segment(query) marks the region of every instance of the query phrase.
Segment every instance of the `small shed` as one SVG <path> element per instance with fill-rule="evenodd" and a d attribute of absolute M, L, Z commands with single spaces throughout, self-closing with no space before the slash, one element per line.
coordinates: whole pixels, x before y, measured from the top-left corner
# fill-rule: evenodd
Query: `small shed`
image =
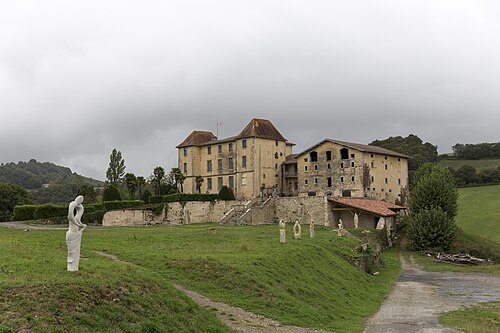
<path fill-rule="evenodd" d="M 328 200 L 331 208 L 333 219 L 333 226 L 336 227 L 342 218 L 343 228 L 355 228 L 354 218 L 356 213 L 358 217 L 358 229 L 375 229 L 382 217 L 388 229 L 392 227 L 395 222 L 395 218 L 401 210 L 406 210 L 406 208 L 385 201 L 362 198 L 341 198 L 329 197 Z"/>

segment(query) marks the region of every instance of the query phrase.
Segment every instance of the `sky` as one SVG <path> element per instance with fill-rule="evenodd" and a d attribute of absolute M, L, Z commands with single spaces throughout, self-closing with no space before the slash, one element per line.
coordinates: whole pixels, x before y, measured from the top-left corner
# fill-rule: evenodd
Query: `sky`
<path fill-rule="evenodd" d="M 69 166 L 74 172 L 104 181 L 110 153 L 115 148 L 122 152 L 127 171 L 148 177 L 157 165 L 169 170 L 177 164 L 176 146 L 195 129 L 216 132 L 217 123 L 223 123 L 219 130 L 219 138 L 237 135 L 253 117 L 269 119 L 289 141 L 296 143 L 296 153 L 326 138 L 362 143 L 394 136 L 415 134 L 425 141 L 437 145 L 440 153 L 450 152 L 455 143 L 500 142 L 500 1 L 429 0 L 263 1 L 214 0 L 210 1 L 46 0 L 0 0 L 0 163 L 35 160 Z"/>

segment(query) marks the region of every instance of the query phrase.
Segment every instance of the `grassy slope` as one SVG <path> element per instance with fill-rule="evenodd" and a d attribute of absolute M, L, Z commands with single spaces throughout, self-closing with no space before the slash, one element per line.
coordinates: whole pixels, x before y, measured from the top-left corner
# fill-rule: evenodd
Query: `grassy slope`
<path fill-rule="evenodd" d="M 487 169 L 491 169 L 496 168 L 500 165 L 500 159 L 492 159 L 470 160 L 447 159 L 446 159 L 438 161 L 440 162 L 438 163 L 446 167 L 450 167 L 454 169 L 459 169 L 462 165 L 468 165 L 473 166 L 477 172 Z"/>
<path fill-rule="evenodd" d="M 496 242 L 500 245 L 500 185 L 495 186 L 477 187 L 459 189 L 459 209 L 456 221 L 458 226 L 468 233 L 475 234 Z"/>
<path fill-rule="evenodd" d="M 329 329 L 338 332 L 361 332 L 365 320 L 376 311 L 388 293 L 399 272 L 396 251 L 385 253 L 386 268 L 377 277 L 360 272 L 346 261 L 357 242 L 351 239 L 337 237 L 332 231 L 317 227 L 317 239 L 304 238 L 300 241 L 290 240 L 291 226 L 288 231 L 288 242 L 284 245 L 278 244 L 278 226 L 240 227 L 227 227 L 211 225 L 191 225 L 175 227 L 89 229 L 85 232 L 82 252 L 88 259 L 81 261 L 81 272 L 74 274 L 65 273 L 65 248 L 63 231 L 29 232 L 8 230 L 8 237 L 2 232 L 0 248 L 7 242 L 12 249 L 6 254 L 0 251 L 0 276 L 9 279 L 0 279 L 0 306 L 12 311 L 19 308 L 21 300 L 5 304 L 14 287 L 20 287 L 22 298 L 28 298 L 23 289 L 34 285 L 36 290 L 68 289 L 70 295 L 81 294 L 79 284 L 89 285 L 88 292 L 97 286 L 130 289 L 137 284 L 142 285 L 134 297 L 141 304 L 138 308 L 153 307 L 140 313 L 137 317 L 145 316 L 152 326 L 160 325 L 160 316 L 167 320 L 174 312 L 178 322 L 194 322 L 198 328 L 221 327 L 210 312 L 195 306 L 171 288 L 171 282 L 177 282 L 211 297 L 264 315 L 288 324 Z M 110 330 L 116 321 L 134 328 L 139 324 L 132 324 L 132 303 L 120 295 L 118 304 L 104 304 L 106 311 L 100 311 L 94 306 L 85 311 L 93 318 L 84 323 L 68 318 L 69 325 L 79 325 L 84 332 L 91 321 L 102 322 L 103 331 Z M 91 250 L 108 251 L 137 265 L 130 266 L 94 256 Z M 22 317 L 15 328 L 27 323 L 26 316 L 30 316 L 33 323 L 34 311 L 21 309 Z M 127 315 L 119 319 L 110 318 L 115 306 Z M 19 248 L 21 238 L 28 238 L 31 244 L 24 249 Z M 177 302 L 165 310 L 161 309 L 166 302 Z M 55 316 L 51 311 L 42 321 L 49 321 Z M 0 308 L 0 325 L 7 317 Z M 41 262 L 37 263 L 32 256 L 37 254 Z M 28 252 L 19 258 L 14 253 Z M 2 325 L 11 325 L 13 318 Z M 154 292 L 139 293 L 150 289 Z M 39 299 L 36 304 L 45 302 Z M 92 299 L 100 297 L 85 296 Z M 182 332 L 188 329 L 176 329 Z"/>
<path fill-rule="evenodd" d="M 465 309 L 446 313 L 440 317 L 440 322 L 445 325 L 455 328 L 468 333 L 498 333 L 500 330 L 500 302 L 493 302 L 475 306 L 468 307 Z"/>

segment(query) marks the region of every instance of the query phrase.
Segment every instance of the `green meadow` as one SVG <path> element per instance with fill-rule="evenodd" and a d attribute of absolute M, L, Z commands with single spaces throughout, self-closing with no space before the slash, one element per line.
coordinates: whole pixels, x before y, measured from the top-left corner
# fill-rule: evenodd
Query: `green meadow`
<path fill-rule="evenodd" d="M 280 244 L 277 225 L 238 227 L 207 224 L 201 225 L 106 228 L 90 228 L 83 234 L 80 272 L 66 272 L 66 255 L 65 230 L 31 231 L 0 229 L 0 332 L 15 332 L 22 330 L 41 332 L 230 332 L 232 331 L 217 319 L 213 311 L 199 306 L 172 286 L 177 283 L 213 299 L 254 312 L 290 325 L 326 329 L 338 332 L 361 332 L 366 319 L 378 310 L 391 288 L 400 271 L 396 250 L 383 253 L 384 267 L 379 269 L 380 275 L 374 276 L 361 272 L 349 262 L 360 242 L 352 238 L 338 237 L 331 229 L 317 227 L 315 239 L 292 240 L 291 226 L 287 226 L 287 244 Z M 128 263 L 115 261 L 96 255 L 93 251 L 103 251 L 117 256 Z"/>
<path fill-rule="evenodd" d="M 477 172 L 488 169 L 497 169 L 500 165 L 500 159 L 486 159 L 470 160 L 448 159 L 441 159 L 438 163 L 445 167 L 450 167 L 456 170 L 465 165 L 469 165 L 474 167 Z"/>

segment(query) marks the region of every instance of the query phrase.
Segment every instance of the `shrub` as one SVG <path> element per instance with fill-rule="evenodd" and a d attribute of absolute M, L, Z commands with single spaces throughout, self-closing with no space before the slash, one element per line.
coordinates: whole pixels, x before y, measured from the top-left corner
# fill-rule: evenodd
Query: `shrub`
<path fill-rule="evenodd" d="M 410 233 L 414 250 L 435 249 L 449 250 L 452 244 L 455 235 L 456 229 L 453 218 L 451 218 L 439 207 L 431 207 L 433 208 L 423 210 L 413 215 L 410 221 Z"/>
<path fill-rule="evenodd" d="M 141 197 L 141 200 L 145 202 L 147 204 L 151 203 L 149 201 L 149 200 L 152 195 L 151 190 L 150 192 L 147 188 L 143 193 Z"/>
<path fill-rule="evenodd" d="M 103 205 L 106 211 L 113 210 L 117 210 L 136 207 L 144 205 L 144 201 L 140 200 L 128 200 L 126 201 L 109 201 L 103 202 Z"/>
<path fill-rule="evenodd" d="M 34 219 L 36 220 L 41 219 L 45 219 L 53 217 L 63 217 L 68 215 L 68 206 L 64 205 L 44 204 L 46 205 L 40 205 L 36 207 L 34 214 Z"/>
<path fill-rule="evenodd" d="M 103 217 L 106 212 L 105 210 L 98 210 L 100 211 L 95 211 L 91 213 L 85 213 L 82 217 L 82 223 L 89 224 L 102 224 Z"/>
<path fill-rule="evenodd" d="M 218 197 L 221 200 L 235 200 L 235 198 L 234 193 L 232 189 L 226 186 L 222 186 L 222 187 L 219 192 Z"/>
<path fill-rule="evenodd" d="M 34 214 L 37 207 L 37 205 L 18 205 L 20 206 L 15 206 L 13 213 L 14 215 L 13 219 L 16 221 L 20 221 L 33 220 L 34 218 Z"/>
<path fill-rule="evenodd" d="M 195 193 L 191 194 L 183 193 L 177 193 L 163 196 L 151 196 L 148 203 L 153 204 L 161 203 L 176 202 L 200 201 L 213 201 L 217 200 L 218 196 L 217 194 L 203 194 Z"/>
<path fill-rule="evenodd" d="M 103 196 L 103 202 L 110 201 L 119 201 L 121 200 L 121 196 L 118 190 L 115 186 L 111 185 L 104 189 Z"/>

